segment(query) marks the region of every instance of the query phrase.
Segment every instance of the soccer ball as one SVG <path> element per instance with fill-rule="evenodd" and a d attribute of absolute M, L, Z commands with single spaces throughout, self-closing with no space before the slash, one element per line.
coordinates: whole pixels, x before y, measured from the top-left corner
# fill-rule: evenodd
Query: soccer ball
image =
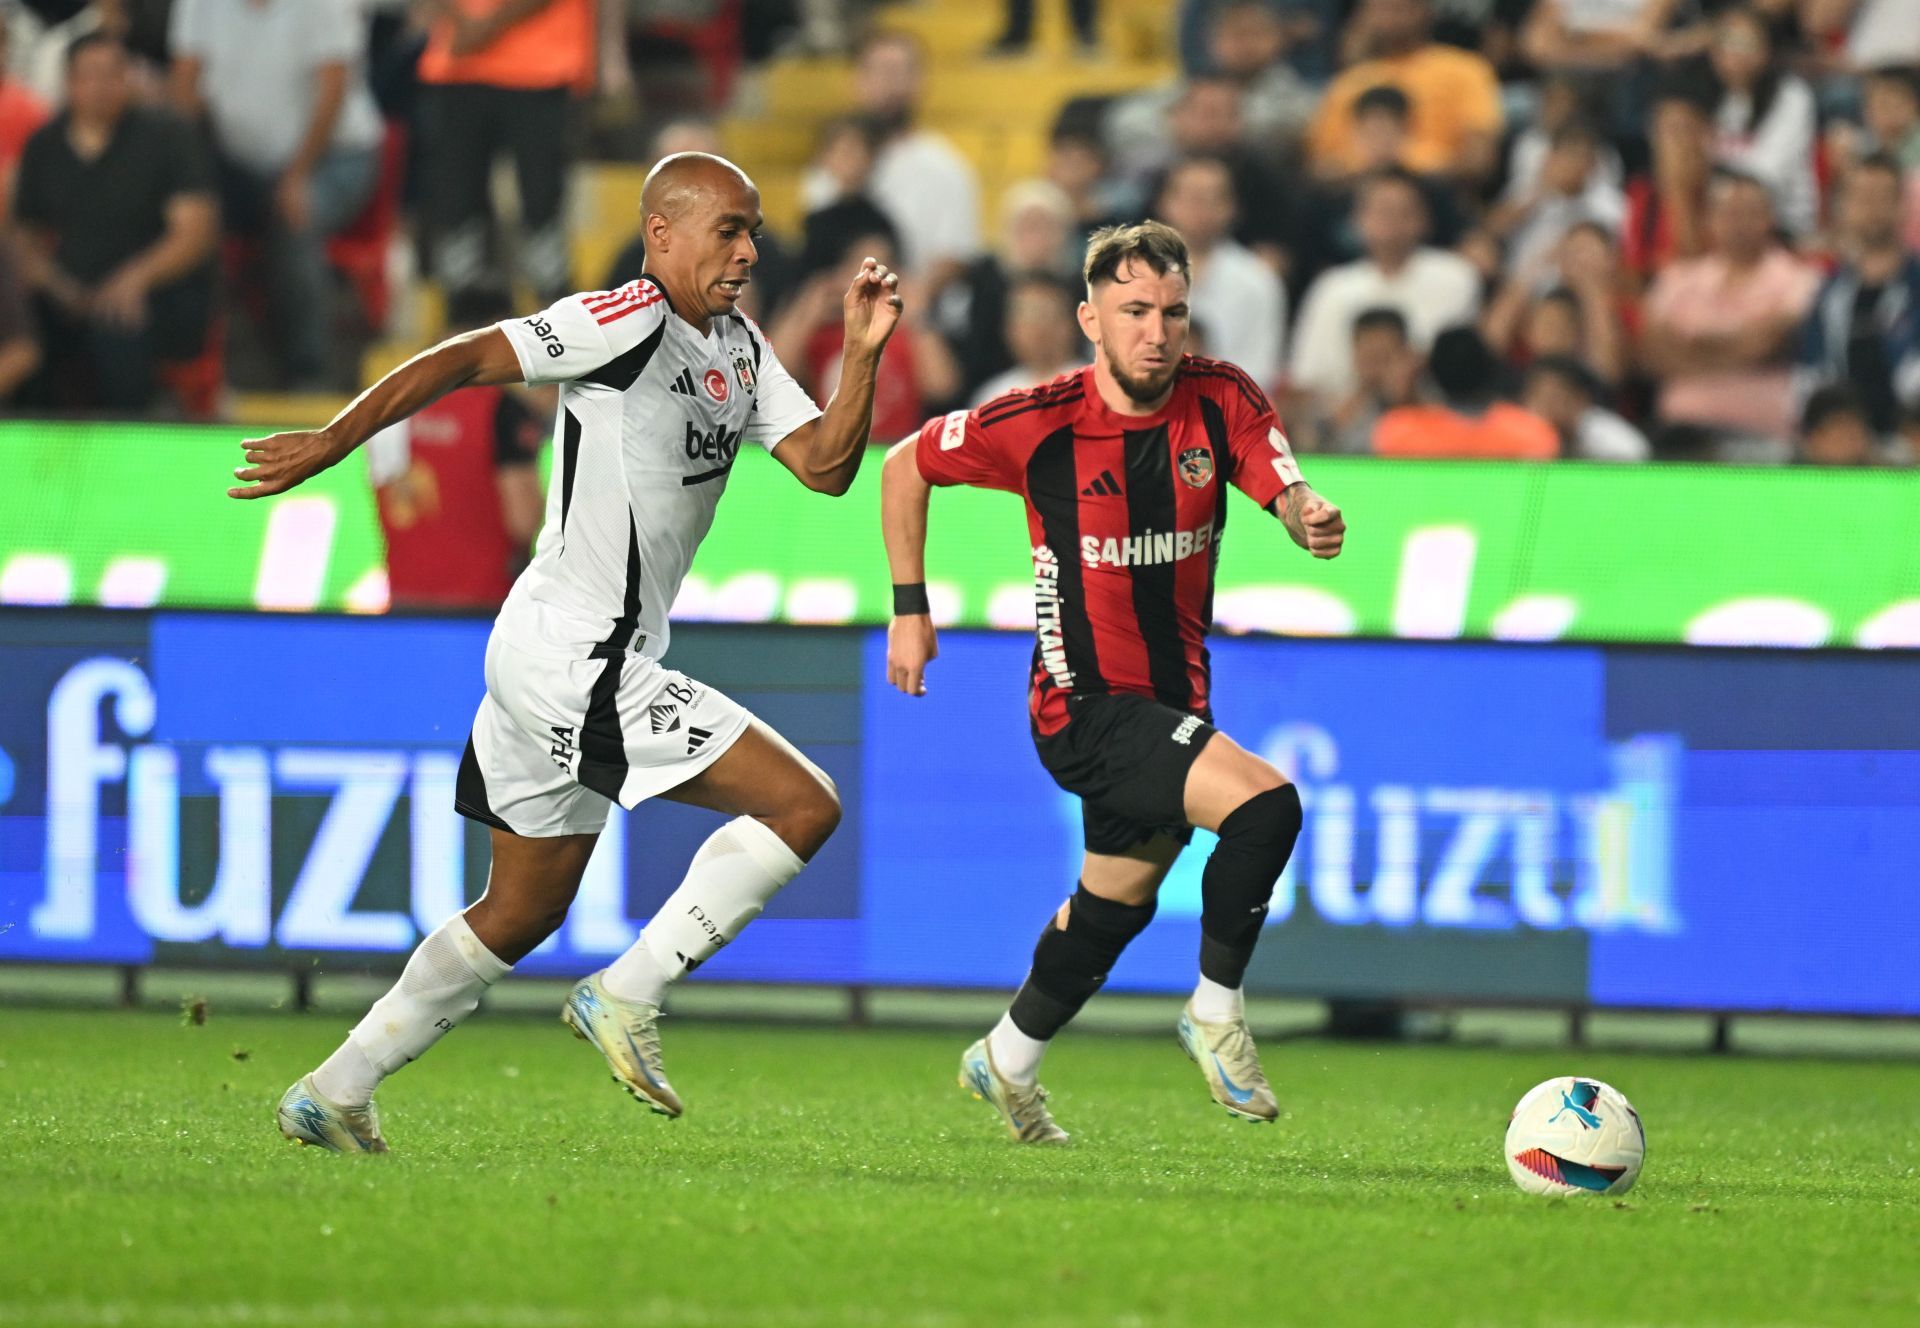
<path fill-rule="evenodd" d="M 1505 1137 L 1505 1156 L 1512 1179 L 1524 1191 L 1539 1195 L 1622 1195 L 1635 1184 L 1644 1160 L 1645 1136 L 1639 1116 L 1621 1092 L 1598 1080 L 1563 1076 L 1536 1085 L 1515 1106 Z"/>

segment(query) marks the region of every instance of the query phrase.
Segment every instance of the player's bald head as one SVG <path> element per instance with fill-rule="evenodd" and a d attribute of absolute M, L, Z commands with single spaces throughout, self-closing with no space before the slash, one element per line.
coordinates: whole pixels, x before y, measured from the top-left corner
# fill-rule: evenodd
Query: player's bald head
<path fill-rule="evenodd" d="M 643 184 L 641 204 L 643 216 L 661 216 L 672 222 L 708 213 L 740 212 L 747 215 L 758 211 L 758 191 L 749 177 L 734 164 L 719 156 L 702 152 L 682 152 L 665 157 L 652 168 Z"/>

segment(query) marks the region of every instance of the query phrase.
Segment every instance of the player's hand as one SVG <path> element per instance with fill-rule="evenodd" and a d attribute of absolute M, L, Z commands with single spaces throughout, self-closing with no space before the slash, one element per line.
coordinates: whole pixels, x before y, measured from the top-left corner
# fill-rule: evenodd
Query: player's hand
<path fill-rule="evenodd" d="M 927 664 L 938 655 L 936 632 L 930 616 L 925 614 L 895 616 L 888 630 L 888 682 L 908 696 L 922 696 L 926 694 L 924 679 Z"/>
<path fill-rule="evenodd" d="M 255 499 L 284 492 L 337 463 L 344 455 L 324 430 L 279 433 L 262 439 L 250 439 L 241 443 L 248 466 L 235 469 L 235 477 L 246 484 L 228 489 L 229 496 L 238 499 Z"/>
<path fill-rule="evenodd" d="M 875 355 L 879 353 L 897 326 L 904 305 L 898 291 L 898 276 L 869 256 L 863 262 L 843 301 L 846 339 L 848 347 L 860 347 Z"/>
<path fill-rule="evenodd" d="M 1318 558 L 1331 559 L 1338 556 L 1343 546 L 1346 527 L 1340 510 L 1319 496 L 1303 483 L 1289 488 L 1283 498 L 1283 518 L 1289 533 L 1296 543 Z"/>

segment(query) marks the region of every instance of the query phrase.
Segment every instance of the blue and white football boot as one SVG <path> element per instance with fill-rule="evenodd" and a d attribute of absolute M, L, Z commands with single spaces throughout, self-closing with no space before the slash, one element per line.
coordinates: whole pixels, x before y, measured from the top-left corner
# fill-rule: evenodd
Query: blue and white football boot
<path fill-rule="evenodd" d="M 1195 1018 L 1190 1005 L 1182 1011 L 1177 1027 L 1178 1040 L 1186 1054 L 1201 1070 L 1213 1099 L 1235 1117 L 1256 1122 L 1272 1122 L 1278 1117 L 1278 1102 L 1261 1068 L 1257 1051 L 1244 1017 L 1212 1024 Z"/>
<path fill-rule="evenodd" d="M 580 1038 L 593 1044 L 605 1058 L 615 1080 L 653 1112 L 672 1118 L 680 1117 L 685 1107 L 664 1074 L 658 1028 L 658 1007 L 646 1002 L 624 1000 L 606 991 L 597 972 L 579 981 L 571 991 L 562 1012 L 562 1021 Z"/>
<path fill-rule="evenodd" d="M 278 1104 L 276 1119 L 281 1135 L 298 1144 L 318 1146 L 336 1152 L 371 1154 L 384 1154 L 390 1151 L 380 1131 L 377 1109 L 371 1102 L 361 1108 L 344 1107 L 328 1100 L 315 1088 L 310 1075 L 301 1079 L 288 1089 Z"/>
<path fill-rule="evenodd" d="M 960 1086 L 993 1108 L 1015 1142 L 1031 1144 L 1068 1144 L 1071 1138 L 1053 1119 L 1046 1105 L 1047 1091 L 1037 1085 L 1024 1087 L 1002 1077 L 993 1063 L 987 1039 L 982 1038 L 967 1048 L 961 1060 L 958 1081 Z"/>

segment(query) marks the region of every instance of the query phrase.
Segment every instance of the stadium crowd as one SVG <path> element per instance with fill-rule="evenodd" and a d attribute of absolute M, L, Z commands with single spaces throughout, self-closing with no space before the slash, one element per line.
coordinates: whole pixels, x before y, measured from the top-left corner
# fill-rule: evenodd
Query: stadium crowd
<path fill-rule="evenodd" d="M 838 293 L 866 253 L 908 273 L 909 320 L 888 348 L 875 413 L 876 438 L 903 436 L 928 414 L 1052 377 L 1080 362 L 1078 258 L 1090 227 L 1152 215 L 1178 226 L 1192 246 L 1195 349 L 1236 362 L 1269 388 L 1301 449 L 1387 455 L 1901 464 L 1920 458 L 1920 0 L 1189 0 L 1167 7 L 1165 40 L 1181 72 L 1153 87 L 1032 108 L 1045 171 L 1003 190 L 987 231 L 976 169 L 923 108 L 929 54 L 877 8 L 820 0 L 7 0 L 0 30 L 0 180 L 8 222 L 0 262 L 0 396 L 13 411 L 205 412 L 229 375 L 271 387 L 341 391 L 358 381 L 354 354 L 388 319 L 390 249 L 417 258 L 454 306 L 507 295 L 525 302 L 639 275 L 637 242 L 605 272 L 571 271 L 566 191 L 610 100 L 645 109 L 653 153 L 721 147 L 718 125 L 746 67 L 851 41 L 853 105 L 825 124 L 801 186 L 804 226 L 768 235 L 749 304 L 794 374 L 824 398 L 838 372 Z M 985 59 L 1031 60 L 1032 4 L 1016 3 Z M 1073 3 L 1074 60 L 1103 58 L 1097 5 Z M 495 217 L 493 175 L 510 161 L 517 202 L 511 226 Z M 650 96 L 656 71 L 668 67 L 693 95 Z"/>

